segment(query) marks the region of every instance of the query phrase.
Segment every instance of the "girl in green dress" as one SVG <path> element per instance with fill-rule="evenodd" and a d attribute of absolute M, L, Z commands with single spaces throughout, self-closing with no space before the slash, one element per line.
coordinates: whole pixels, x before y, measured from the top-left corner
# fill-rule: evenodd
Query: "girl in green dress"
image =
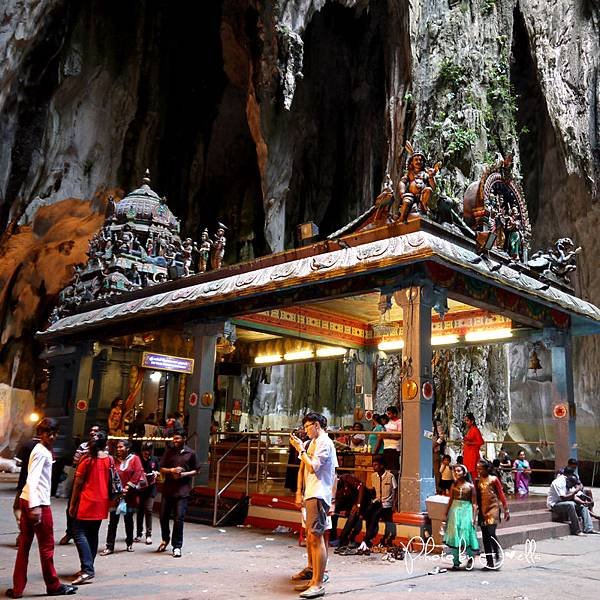
<path fill-rule="evenodd" d="M 479 550 L 476 532 L 477 500 L 475 486 L 466 480 L 468 470 L 462 465 L 458 464 L 453 467 L 455 480 L 450 489 L 450 499 L 446 515 L 446 527 L 444 537 L 444 543 L 450 548 L 453 559 L 453 570 L 459 570 L 462 555 L 468 556 L 466 567 L 468 571 L 473 568 L 474 560 L 474 553 Z"/>

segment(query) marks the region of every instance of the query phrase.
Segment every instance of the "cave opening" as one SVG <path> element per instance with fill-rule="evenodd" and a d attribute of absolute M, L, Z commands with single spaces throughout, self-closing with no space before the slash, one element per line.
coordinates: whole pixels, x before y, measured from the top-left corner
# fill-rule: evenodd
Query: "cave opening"
<path fill-rule="evenodd" d="M 12 217 L 19 216 L 25 206 L 19 206 L 13 210 L 15 204 L 29 200 L 20 196 L 24 180 L 32 176 L 31 170 L 42 144 L 51 99 L 59 79 L 60 52 L 67 27 L 68 15 L 77 11 L 71 11 L 69 6 L 56 6 L 49 12 L 41 41 L 28 52 L 22 64 L 19 80 L 7 98 L 0 122 L 0 130 L 5 146 L 2 152 L 10 151 L 10 160 L 5 159 L 0 155 L 0 167 L 7 169 L 6 185 L 4 191 L 4 201 L 0 200 L 0 227 L 4 230 L 12 213 Z M 40 197 L 48 196 L 51 190 L 40 192 Z"/>
<path fill-rule="evenodd" d="M 383 43 L 386 38 L 387 1 L 372 2 L 368 12 L 329 3 L 313 17 L 304 34 L 304 51 L 303 79 L 299 82 L 291 109 L 290 118 L 295 128 L 294 162 L 286 211 L 287 234 L 286 245 L 290 245 L 295 225 L 313 219 L 324 236 L 344 225 L 370 206 L 380 187 L 384 172 L 387 147 L 385 132 L 386 80 Z"/>
<path fill-rule="evenodd" d="M 144 159 L 151 166 L 153 186 L 160 193 L 166 195 L 171 209 L 181 218 L 183 234 L 198 240 L 205 226 L 213 234 L 219 221 L 228 226 L 226 262 L 231 263 L 239 259 L 239 247 L 232 240 L 251 240 L 253 256 L 267 251 L 263 233 L 264 212 L 256 150 L 247 122 L 246 112 L 249 78 L 247 72 L 251 59 L 252 16 L 247 11 L 239 16 L 234 35 L 224 36 L 223 31 L 228 25 L 224 20 L 224 7 L 219 3 L 181 3 L 159 2 L 145 5 L 140 20 L 143 40 L 137 114 L 128 127 L 119 179 L 137 188 Z"/>
<path fill-rule="evenodd" d="M 545 98 L 541 88 L 523 15 L 517 4 L 514 11 L 514 26 L 511 53 L 510 80 L 516 95 L 517 110 L 516 115 L 516 122 L 520 155 L 522 165 L 523 187 L 532 226 L 536 222 L 540 208 L 545 166 L 544 164 L 547 147 L 556 145 L 555 134 L 551 123 Z"/>

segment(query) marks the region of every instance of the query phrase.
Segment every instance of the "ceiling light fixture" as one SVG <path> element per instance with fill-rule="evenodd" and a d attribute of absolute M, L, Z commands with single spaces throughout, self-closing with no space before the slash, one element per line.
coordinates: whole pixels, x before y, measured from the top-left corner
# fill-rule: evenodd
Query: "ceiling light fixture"
<path fill-rule="evenodd" d="M 320 358 L 332 357 L 346 355 L 346 348 L 342 347 L 321 347 L 316 350 L 316 356 Z"/>
<path fill-rule="evenodd" d="M 513 336 L 512 330 L 508 328 L 499 328 L 501 329 L 487 330 L 478 330 L 469 332 L 465 334 L 465 341 L 469 342 L 473 342 L 493 340 L 503 339 L 510 338 Z"/>
<path fill-rule="evenodd" d="M 401 350 L 404 346 L 404 341 L 400 339 L 390 340 L 383 341 L 378 344 L 378 350 L 384 351 Z"/>
<path fill-rule="evenodd" d="M 277 363 L 282 361 L 282 355 L 262 355 L 255 357 L 254 364 L 266 364 Z"/>
<path fill-rule="evenodd" d="M 285 353 L 283 357 L 285 361 L 294 361 L 310 359 L 314 357 L 313 351 L 309 349 L 305 349 L 297 351 Z"/>
<path fill-rule="evenodd" d="M 436 346 L 456 344 L 459 340 L 459 336 L 455 334 L 446 334 L 444 335 L 435 335 L 431 337 L 431 345 Z"/>

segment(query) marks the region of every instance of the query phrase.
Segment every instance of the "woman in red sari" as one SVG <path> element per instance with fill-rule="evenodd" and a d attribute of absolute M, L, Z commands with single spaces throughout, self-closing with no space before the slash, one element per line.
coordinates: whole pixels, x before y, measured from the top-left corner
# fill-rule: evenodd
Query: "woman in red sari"
<path fill-rule="evenodd" d="M 480 449 L 484 442 L 482 435 L 475 423 L 475 418 L 473 413 L 467 413 L 464 418 L 464 422 L 467 428 L 466 432 L 463 438 L 463 452 L 464 464 L 474 481 L 477 477 L 477 463 L 480 458 Z"/>

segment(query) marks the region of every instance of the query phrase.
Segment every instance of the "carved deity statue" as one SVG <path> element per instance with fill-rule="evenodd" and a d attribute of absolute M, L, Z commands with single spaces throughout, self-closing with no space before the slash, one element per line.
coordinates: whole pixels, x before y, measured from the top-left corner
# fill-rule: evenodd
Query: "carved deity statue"
<path fill-rule="evenodd" d="M 415 211 L 426 215 L 428 208 L 428 204 L 436 184 L 434 177 L 441 167 L 440 161 L 432 168 L 425 167 L 426 157 L 422 152 L 414 151 L 411 144 L 407 141 L 406 148 L 409 154 L 409 158 L 406 172 L 400 181 L 399 188 L 402 199 L 402 204 L 400 218 L 401 222 L 406 222 L 410 213 Z"/>
<path fill-rule="evenodd" d="M 133 248 L 134 236 L 129 225 L 125 225 L 123 228 L 119 237 L 119 252 L 125 254 L 130 254 Z"/>
<path fill-rule="evenodd" d="M 512 259 L 517 260 L 520 258 L 522 245 L 521 240 L 521 230 L 522 228 L 520 214 L 518 208 L 515 206 L 509 209 L 506 221 L 506 226 L 507 238 L 506 242 L 507 252 Z"/>
<path fill-rule="evenodd" d="M 225 232 L 226 227 L 222 223 L 218 223 L 218 227 L 214 239 L 212 243 L 213 249 L 212 265 L 213 269 L 221 268 L 225 252 L 226 241 Z"/>
<path fill-rule="evenodd" d="M 145 248 L 146 252 L 149 257 L 153 257 L 154 255 L 154 239 L 153 234 L 149 234 L 149 235 L 146 242 Z"/>
<path fill-rule="evenodd" d="M 188 276 L 191 274 L 192 258 L 192 254 L 194 251 L 198 251 L 198 249 L 194 243 L 191 238 L 187 237 L 181 245 L 181 250 L 182 258 L 184 269 L 184 276 Z"/>
<path fill-rule="evenodd" d="M 199 249 L 198 273 L 206 272 L 208 265 L 209 258 L 212 246 L 212 243 L 209 237 L 208 229 L 204 229 L 201 235 L 201 241 Z"/>

